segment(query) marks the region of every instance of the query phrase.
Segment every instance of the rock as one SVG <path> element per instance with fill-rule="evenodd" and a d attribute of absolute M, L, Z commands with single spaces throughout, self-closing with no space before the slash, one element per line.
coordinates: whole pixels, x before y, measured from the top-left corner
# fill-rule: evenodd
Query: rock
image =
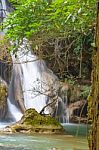
<path fill-rule="evenodd" d="M 12 60 L 11 55 L 9 51 L 10 44 L 6 38 L 5 39 L 4 35 L 0 35 L 0 75 L 4 81 L 5 81 L 9 84 L 11 77 L 12 64 Z"/>
<path fill-rule="evenodd" d="M 3 119 L 5 116 L 7 109 L 7 96 L 8 88 L 6 83 L 0 76 L 0 119 Z"/>
<path fill-rule="evenodd" d="M 81 101 L 74 102 L 69 105 L 70 114 L 72 117 L 73 114 L 79 116 L 80 116 L 81 110 L 82 112 L 81 116 L 82 115 L 87 116 L 87 100 L 79 100 Z"/>
<path fill-rule="evenodd" d="M 82 123 L 87 124 L 87 120 L 88 122 L 87 118 L 75 116 L 71 116 L 70 121 L 72 123 Z"/>
<path fill-rule="evenodd" d="M 81 100 L 70 104 L 69 107 L 70 121 L 70 122 L 75 123 L 79 123 L 79 122 L 83 123 L 87 123 L 87 115 L 88 111 L 87 110 L 87 106 L 88 104 L 86 100 Z"/>
<path fill-rule="evenodd" d="M 20 122 L 19 122 L 15 124 L 10 127 L 12 131 L 12 132 L 27 133 L 36 133 L 51 134 L 60 134 L 64 133 L 64 129 L 63 128 L 60 124 L 59 122 L 58 122 L 53 118 L 49 116 L 45 116 L 41 115 L 36 111 L 34 110 L 36 109 L 30 109 L 26 110 L 26 111 Z"/>

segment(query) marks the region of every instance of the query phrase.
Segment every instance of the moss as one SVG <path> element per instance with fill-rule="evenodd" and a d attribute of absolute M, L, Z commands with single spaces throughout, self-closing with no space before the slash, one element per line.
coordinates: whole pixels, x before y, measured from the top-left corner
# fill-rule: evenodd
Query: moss
<path fill-rule="evenodd" d="M 4 104 L 6 100 L 7 96 L 7 87 L 5 85 L 1 84 L 0 87 L 0 105 Z"/>
<path fill-rule="evenodd" d="M 15 132 L 26 133 L 30 134 L 34 133 L 47 134 L 62 134 L 64 133 L 64 129 L 63 128 L 60 124 L 59 122 L 58 122 L 53 118 L 49 116 L 43 116 L 38 113 L 35 109 L 30 109 L 26 110 L 26 111 L 20 122 L 13 125 L 8 128 L 7 131 L 10 131 L 9 128 L 11 129 L 11 132 Z"/>
<path fill-rule="evenodd" d="M 93 119 L 92 115 L 93 117 L 92 110 L 92 99 L 93 99 L 91 94 L 90 94 L 87 99 L 88 99 L 88 122 L 91 123 L 92 123 L 92 117 Z"/>
<path fill-rule="evenodd" d="M 35 109 L 30 109 L 26 110 L 26 112 L 24 116 L 22 118 L 21 123 L 24 124 L 36 126 L 37 125 L 49 125 L 60 126 L 59 122 L 58 122 L 53 118 L 50 116 L 43 116 L 38 113 Z"/>
<path fill-rule="evenodd" d="M 7 94 L 8 90 L 7 86 L 3 80 L 1 78 L 0 80 L 0 119 L 3 119 L 5 116 L 7 109 Z"/>
<path fill-rule="evenodd" d="M 9 51 L 10 45 L 9 41 L 8 40 L 5 36 L 1 35 L 0 36 L 0 58 L 1 62 L 3 60 L 4 61 L 5 59 L 7 63 L 13 62 L 12 61 L 12 59 Z"/>

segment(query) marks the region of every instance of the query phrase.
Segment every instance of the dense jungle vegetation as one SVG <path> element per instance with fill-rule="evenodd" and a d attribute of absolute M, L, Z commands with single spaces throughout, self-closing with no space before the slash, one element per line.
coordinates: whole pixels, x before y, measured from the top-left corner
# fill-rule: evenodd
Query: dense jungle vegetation
<path fill-rule="evenodd" d="M 45 0 L 10 0 L 14 10 L 9 16 L 5 24 L 7 31 L 7 37 L 14 41 L 22 42 L 22 40 L 25 36 L 28 39 L 33 49 L 34 53 L 45 60 L 46 60 L 48 67 L 52 69 L 58 76 L 61 80 L 65 81 L 66 77 L 72 79 L 72 78 L 79 79 L 90 80 L 91 74 L 91 68 L 92 70 L 91 64 L 92 52 L 94 44 L 95 19 L 96 9 L 95 0 L 91 1 L 87 0 Z M 16 52 L 16 46 L 14 46 L 13 52 Z"/>

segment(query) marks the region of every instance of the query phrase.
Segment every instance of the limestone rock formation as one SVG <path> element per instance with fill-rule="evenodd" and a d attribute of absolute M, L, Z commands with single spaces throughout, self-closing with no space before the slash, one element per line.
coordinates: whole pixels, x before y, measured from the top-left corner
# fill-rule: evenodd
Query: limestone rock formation
<path fill-rule="evenodd" d="M 0 75 L 4 81 L 5 80 L 9 85 L 9 82 L 11 78 L 12 63 L 12 60 L 9 50 L 8 50 L 10 45 L 9 44 L 9 43 L 5 37 L 3 36 L 5 35 L 0 35 Z"/>
<path fill-rule="evenodd" d="M 6 131 L 24 133 L 36 133 L 51 134 L 60 134 L 64 133 L 64 129 L 63 128 L 60 124 L 59 122 L 58 122 L 53 118 L 49 116 L 44 115 L 46 116 L 41 115 L 34 109 L 30 109 L 26 110 L 26 111 L 21 120 L 21 121 L 15 124 L 10 127 L 8 127 L 4 130 Z"/>
<path fill-rule="evenodd" d="M 3 119 L 5 116 L 7 109 L 7 94 L 8 88 L 6 82 L 3 80 L 2 79 L 0 76 L 0 119 Z"/>
<path fill-rule="evenodd" d="M 78 122 L 83 123 L 87 123 L 87 113 L 88 115 L 87 106 L 88 104 L 86 100 L 81 100 L 70 104 L 69 107 L 69 111 L 70 117 L 69 115 L 70 119 L 70 122 L 76 123 L 80 123 Z"/>

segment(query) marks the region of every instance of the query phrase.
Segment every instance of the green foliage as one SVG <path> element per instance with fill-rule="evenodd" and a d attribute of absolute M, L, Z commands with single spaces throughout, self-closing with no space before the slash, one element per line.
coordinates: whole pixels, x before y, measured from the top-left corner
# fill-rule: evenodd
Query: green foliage
<path fill-rule="evenodd" d="M 25 114 L 22 118 L 21 123 L 24 124 L 35 126 L 46 126 L 44 125 L 48 126 L 52 126 L 50 125 L 54 126 L 58 126 L 56 127 L 60 126 L 60 123 L 50 116 L 43 116 L 38 113 L 33 109 L 28 109 L 25 113 Z"/>
<path fill-rule="evenodd" d="M 7 35 L 14 40 L 18 39 L 18 40 L 23 38 L 24 37 L 31 38 L 35 36 L 35 38 L 44 38 L 49 38 L 64 37 L 71 36 L 71 34 L 76 33 L 81 33 L 86 34 L 93 25 L 95 13 L 95 0 L 91 1 L 87 0 L 79 1 L 81 0 L 57 0 L 53 1 L 50 3 L 46 0 L 23 0 L 19 1 L 11 0 L 12 4 L 17 3 L 15 11 L 11 13 L 11 14 L 7 20 L 6 25 L 8 28 Z"/>
<path fill-rule="evenodd" d="M 80 93 L 82 98 L 87 99 L 88 96 L 90 92 L 91 88 L 91 86 L 85 85 L 83 87 L 82 85 L 81 93 Z"/>
<path fill-rule="evenodd" d="M 82 75 L 84 78 L 85 76 L 89 79 L 91 68 L 91 57 L 93 48 L 91 43 L 94 43 L 94 32 L 96 8 L 96 4 L 95 0 L 39 0 L 10 0 L 11 3 L 15 10 L 10 14 L 5 23 L 5 27 L 7 28 L 7 37 L 13 41 L 17 41 L 22 42 L 23 37 L 26 37 L 30 43 L 35 53 L 41 58 L 45 59 L 53 71 L 63 78 L 65 78 L 68 76 L 78 77 Z M 54 44 L 53 45 L 53 40 L 54 42 L 59 41 L 58 46 Z M 13 49 L 13 47 L 9 50 L 17 51 L 17 47 Z M 57 55 L 56 53 L 56 49 L 58 50 Z M 52 62 L 52 66 L 50 65 Z M 80 65 L 81 62 L 81 67 Z"/>
<path fill-rule="evenodd" d="M 10 2 L 12 6 L 16 8 L 18 5 L 22 5 L 23 4 L 23 0 L 9 0 L 9 2 Z"/>
<path fill-rule="evenodd" d="M 2 61 L 6 60 L 7 62 L 11 62 L 11 58 L 9 52 L 10 44 L 8 40 L 7 38 L 6 40 L 6 37 L 2 35 L 0 35 L 0 61 L 4 60 Z"/>

